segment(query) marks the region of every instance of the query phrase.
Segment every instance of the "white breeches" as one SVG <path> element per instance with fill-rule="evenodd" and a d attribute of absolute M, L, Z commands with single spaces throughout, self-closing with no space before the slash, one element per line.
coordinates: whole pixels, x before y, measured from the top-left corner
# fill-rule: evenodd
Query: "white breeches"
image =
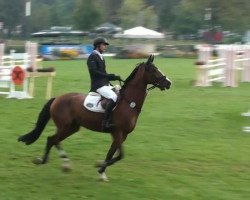
<path fill-rule="evenodd" d="M 104 86 L 102 87 L 97 89 L 96 91 L 104 97 L 108 99 L 112 99 L 115 103 L 117 101 L 117 97 L 116 93 L 112 90 L 113 87 L 109 85 L 110 86 Z"/>

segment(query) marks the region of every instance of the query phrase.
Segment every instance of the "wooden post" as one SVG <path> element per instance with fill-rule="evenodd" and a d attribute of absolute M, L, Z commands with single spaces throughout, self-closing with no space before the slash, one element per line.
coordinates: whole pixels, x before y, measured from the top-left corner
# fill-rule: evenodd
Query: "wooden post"
<path fill-rule="evenodd" d="M 48 99 L 50 99 L 52 95 L 52 88 L 53 78 L 56 74 L 56 72 L 29 72 L 28 71 L 27 76 L 29 79 L 29 92 L 31 96 L 34 96 L 34 92 L 35 78 L 40 77 L 47 77 L 47 82 L 45 98 Z"/>

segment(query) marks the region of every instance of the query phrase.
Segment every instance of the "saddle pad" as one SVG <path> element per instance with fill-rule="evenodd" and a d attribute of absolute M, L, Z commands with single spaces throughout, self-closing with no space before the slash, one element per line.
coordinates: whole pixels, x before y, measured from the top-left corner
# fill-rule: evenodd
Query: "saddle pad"
<path fill-rule="evenodd" d="M 101 95 L 95 92 L 89 92 L 89 93 L 85 99 L 84 104 L 83 102 L 84 107 L 90 111 L 94 112 L 98 112 L 103 113 L 106 111 L 102 108 L 101 104 L 100 99 L 101 101 Z"/>

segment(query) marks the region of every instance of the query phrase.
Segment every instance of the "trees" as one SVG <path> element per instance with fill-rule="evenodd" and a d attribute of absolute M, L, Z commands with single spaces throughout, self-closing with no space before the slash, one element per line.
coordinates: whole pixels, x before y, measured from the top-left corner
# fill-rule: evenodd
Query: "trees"
<path fill-rule="evenodd" d="M 101 12 L 99 11 L 95 1 L 83 0 L 77 0 L 76 2 L 76 6 L 74 12 L 73 18 L 74 18 L 76 28 L 82 29 L 85 30 L 90 30 L 101 22 Z"/>
<path fill-rule="evenodd" d="M 105 21 L 113 23 L 118 24 L 120 23 L 119 12 L 121 8 L 123 1 L 124 0 L 98 0 L 98 2 L 97 2 L 100 8 L 100 10 L 102 13 L 103 21 Z"/>
<path fill-rule="evenodd" d="M 43 29 L 48 29 L 51 25 L 51 18 L 50 5 L 39 2 L 39 0 L 33 0 L 32 3 L 32 11 L 30 19 L 30 23 L 31 29 L 30 27 L 30 32 L 35 32 L 39 31 Z"/>
<path fill-rule="evenodd" d="M 9 36 L 17 26 L 28 27 L 30 32 L 38 31 L 42 29 L 47 29 L 52 26 L 72 26 L 78 29 L 86 30 L 90 30 L 98 24 L 109 21 L 124 28 L 129 28 L 140 25 L 155 29 L 159 29 L 162 31 L 172 31 L 179 34 L 188 33 L 194 33 L 198 30 L 207 27 L 220 26 L 225 30 L 230 30 L 236 32 L 242 33 L 250 28 L 249 26 L 250 16 L 247 11 L 250 10 L 250 1 L 242 0 L 191 0 L 90 0 L 30 0 L 32 3 L 31 17 L 24 17 L 25 5 L 26 0 L 0 0 L 0 22 L 4 22 L 4 28 L 9 30 L 8 32 Z M 211 19 L 204 20 L 206 9 L 211 9 Z"/>
<path fill-rule="evenodd" d="M 53 26 L 72 26 L 73 22 L 73 12 L 76 6 L 76 2 L 71 0 L 72 1 L 66 0 L 54 0 L 55 2 L 56 3 L 51 6 L 50 7 L 51 19 Z"/>
<path fill-rule="evenodd" d="M 181 0 L 175 10 L 175 19 L 173 22 L 174 30 L 176 31 L 185 32 L 192 31 L 196 30 L 200 28 L 204 28 L 206 25 L 210 25 L 211 27 L 220 26 L 225 30 L 229 30 L 241 33 L 250 28 L 249 26 L 250 16 L 247 11 L 250 9 L 250 1 L 240 0 L 230 0 L 232 1 L 222 0 L 219 1 L 215 0 L 202 0 L 204 1 L 196 0 Z M 207 20 L 204 20 L 204 16 L 206 11 L 206 9 L 210 9 L 211 15 L 211 19 Z"/>
<path fill-rule="evenodd" d="M 175 31 L 178 34 L 197 33 L 197 29 L 198 30 L 202 27 L 203 15 L 202 10 L 197 9 L 197 6 L 192 3 L 184 0 L 179 3 L 181 4 L 176 5 L 173 11 L 174 15 L 174 17 L 171 25 L 171 29 Z"/>
<path fill-rule="evenodd" d="M 122 26 L 124 28 L 130 28 L 134 26 L 139 26 L 139 25 L 148 27 L 149 28 L 157 28 L 158 24 L 157 23 L 157 15 L 155 14 L 154 7 L 152 6 L 147 6 L 144 2 L 143 0 L 124 0 L 121 8 L 119 13 L 121 14 L 119 15 L 120 21 L 120 26 Z"/>
<path fill-rule="evenodd" d="M 178 4 L 179 6 L 179 4 L 181 0 L 158 0 L 159 3 L 156 5 L 155 5 L 157 10 L 159 14 L 159 27 L 164 30 L 169 30 L 173 31 L 174 29 L 173 25 L 177 14 L 179 13 L 177 9 L 175 9 Z"/>
<path fill-rule="evenodd" d="M 242 0 L 234 0 L 228 1 L 224 0 L 218 1 L 213 0 L 212 3 L 212 14 L 216 14 L 216 21 L 220 23 L 224 29 L 231 30 L 233 31 L 242 33 L 250 28 L 250 23 L 249 25 L 250 17 L 249 13 L 250 7 L 250 1 Z"/>
<path fill-rule="evenodd" d="M 1 10 L 0 15 L 0 21 L 4 23 L 4 28 L 8 30 L 8 36 L 11 36 L 12 33 L 16 27 L 16 26 L 21 25 L 24 23 L 25 0 L 7 0 L 9 1 L 4 0 L 0 0 L 0 6 Z"/>

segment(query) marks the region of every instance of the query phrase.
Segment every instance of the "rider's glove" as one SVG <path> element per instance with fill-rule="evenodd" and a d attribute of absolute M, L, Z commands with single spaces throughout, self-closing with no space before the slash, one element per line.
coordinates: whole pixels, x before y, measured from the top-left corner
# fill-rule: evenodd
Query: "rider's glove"
<path fill-rule="evenodd" d="M 122 80 L 120 76 L 115 76 L 115 80 L 121 81 Z"/>
<path fill-rule="evenodd" d="M 108 74 L 108 79 L 111 80 L 115 81 L 116 80 L 121 80 L 121 77 L 114 74 Z"/>

